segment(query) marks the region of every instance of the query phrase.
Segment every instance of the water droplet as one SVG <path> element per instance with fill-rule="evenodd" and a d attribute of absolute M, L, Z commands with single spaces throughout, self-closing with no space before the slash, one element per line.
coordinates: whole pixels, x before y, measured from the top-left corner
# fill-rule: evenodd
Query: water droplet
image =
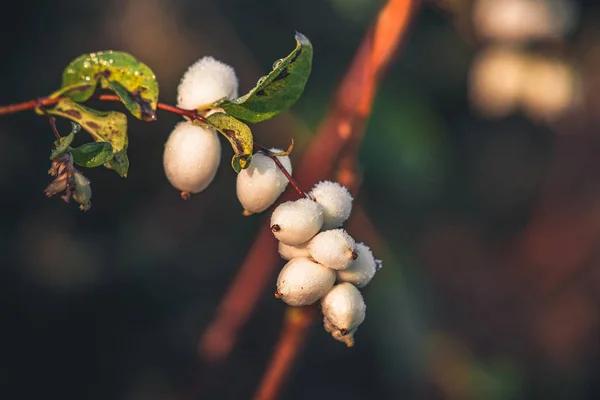
<path fill-rule="evenodd" d="M 273 63 L 273 64 L 272 68 L 275 69 L 281 65 L 281 63 L 285 60 L 283 59 L 279 59 L 277 60 Z"/>
<path fill-rule="evenodd" d="M 257 82 L 256 86 L 260 86 L 264 81 L 266 78 L 266 76 L 263 76 L 259 78 Z"/>

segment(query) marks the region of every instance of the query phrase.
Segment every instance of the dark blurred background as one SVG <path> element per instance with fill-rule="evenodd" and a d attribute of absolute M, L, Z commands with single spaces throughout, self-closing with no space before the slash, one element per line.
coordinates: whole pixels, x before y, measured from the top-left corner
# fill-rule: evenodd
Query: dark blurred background
<path fill-rule="evenodd" d="M 424 3 L 376 99 L 359 162 L 365 178 L 358 201 L 386 242 L 377 243 L 363 231 L 349 233 L 379 249 L 385 266 L 364 291 L 368 316 L 356 335 L 357 346 L 349 350 L 316 326 L 283 394 L 284 399 L 591 399 L 600 397 L 598 340 L 600 268 L 600 5 L 597 1 L 539 0 L 450 0 Z M 175 399 L 191 393 L 206 399 L 251 399 L 279 332 L 284 306 L 267 290 L 233 353 L 216 375 L 199 360 L 196 344 L 249 247 L 263 216 L 243 217 L 235 193 L 235 174 L 225 161 L 208 190 L 184 203 L 162 172 L 162 145 L 179 117 L 164 113 L 151 125 L 129 118 L 131 168 L 127 180 L 104 168 L 85 171 L 93 187 L 92 209 L 84 214 L 74 205 L 44 196 L 53 137 L 47 120 L 29 112 L 0 117 L 0 399 Z M 59 87 L 63 66 L 82 53 L 110 49 L 128 51 L 154 69 L 160 84 L 162 101 L 175 104 L 177 83 L 189 64 L 208 53 L 237 68 L 241 94 L 294 46 L 294 31 L 304 32 L 314 45 L 313 72 L 305 92 L 291 112 L 253 127 L 258 143 L 285 148 L 294 136 L 297 157 L 320 122 L 363 34 L 382 2 L 371 0 L 282 1 L 200 0 L 13 1 L 0 15 L 0 105 L 15 103 L 48 94 Z M 228 162 L 231 149 L 223 142 L 223 159 Z M 115 104 L 95 104 L 99 108 L 121 109 Z M 67 121 L 58 122 L 62 132 L 70 129 Z"/>

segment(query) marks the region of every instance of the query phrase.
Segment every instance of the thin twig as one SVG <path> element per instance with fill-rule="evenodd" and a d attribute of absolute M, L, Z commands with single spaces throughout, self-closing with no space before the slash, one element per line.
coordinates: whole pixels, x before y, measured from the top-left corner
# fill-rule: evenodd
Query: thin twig
<path fill-rule="evenodd" d="M 61 137 L 58 131 L 56 124 L 56 118 L 48 113 L 45 107 L 41 106 L 41 103 L 39 99 L 37 103 L 38 105 L 36 108 L 42 112 L 48 119 L 49 123 L 54 134 L 56 139 L 60 141 Z"/>
<path fill-rule="evenodd" d="M 43 97 L 40 98 L 20 103 L 4 106 L 0 106 L 0 115 L 6 115 L 24 111 L 33 110 L 37 108 L 44 109 L 42 108 L 52 106 L 63 100 L 68 99 L 68 97 L 63 97 L 51 98 Z M 206 123 L 206 118 L 201 115 L 195 110 L 189 110 L 163 103 L 158 103 L 156 108 L 172 113 L 184 116 L 189 118 L 192 120 L 197 120 Z M 122 101 L 117 95 L 103 94 L 92 99 L 104 101 Z"/>
<path fill-rule="evenodd" d="M 297 182 L 282 164 L 277 155 L 272 152 L 268 149 L 261 145 L 254 143 L 253 145 L 255 150 L 260 151 L 271 158 L 287 179 L 292 186 L 296 191 L 298 195 L 302 197 L 309 198 L 308 194 L 304 191 L 301 188 Z M 288 154 L 290 151 L 288 149 Z M 293 147 L 293 141 L 292 144 Z"/>

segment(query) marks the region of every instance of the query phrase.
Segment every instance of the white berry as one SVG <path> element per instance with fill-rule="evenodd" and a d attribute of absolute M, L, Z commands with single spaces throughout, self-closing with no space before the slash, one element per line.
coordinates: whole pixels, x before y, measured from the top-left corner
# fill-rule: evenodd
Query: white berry
<path fill-rule="evenodd" d="M 223 98 L 234 99 L 238 97 L 238 80 L 234 70 L 232 67 L 217 60 L 210 56 L 206 56 L 201 58 L 189 67 L 183 76 L 178 87 L 178 107 L 186 109 L 197 109 L 205 107 Z"/>
<path fill-rule="evenodd" d="M 348 190 L 343 186 L 336 182 L 328 181 L 322 181 L 315 185 L 309 194 L 324 208 L 324 217 L 323 230 L 339 227 L 347 220 L 351 212 L 353 199 Z"/>
<path fill-rule="evenodd" d="M 357 259 L 358 253 L 356 250 L 356 245 L 354 239 L 343 229 L 334 229 L 321 232 L 314 237 L 308 244 L 308 249 L 312 258 L 319 263 L 331 269 L 340 270 L 347 268 L 353 260 Z"/>
<path fill-rule="evenodd" d="M 252 158 L 249 167 L 241 171 L 237 174 L 236 190 L 238 199 L 246 211 L 250 213 L 258 213 L 263 211 L 273 204 L 285 189 L 289 181 L 283 173 L 269 156 L 259 153 L 255 153 Z M 292 168 L 290 160 L 288 156 L 277 157 L 288 173 L 292 174 Z M 271 152 L 278 153 L 283 150 L 278 149 L 270 149 Z"/>
<path fill-rule="evenodd" d="M 325 295 L 331 288 L 335 281 L 335 272 L 307 258 L 302 257 L 295 258 L 288 262 L 280 272 L 277 282 L 277 287 L 276 296 L 280 298 L 289 305 L 294 306 L 299 306 L 312 304 Z"/>
<path fill-rule="evenodd" d="M 272 214 L 270 222 L 271 231 L 278 240 L 289 245 L 299 245 L 311 239 L 321 229 L 323 222 L 323 207 L 319 204 L 309 199 L 303 198 L 298 200 L 285 202 L 277 206 Z"/>
<path fill-rule="evenodd" d="M 221 146 L 216 131 L 210 128 L 195 125 L 190 122 L 185 121 L 177 124 L 166 142 L 163 159 L 164 168 L 167 178 L 173 186 L 183 192 L 198 193 L 205 189 L 213 180 L 219 165 L 221 154 Z"/>
<path fill-rule="evenodd" d="M 341 282 L 348 282 L 353 284 L 359 288 L 366 286 L 372 279 L 376 272 L 381 266 L 374 258 L 370 248 L 363 243 L 357 243 L 356 248 L 358 255 L 357 259 L 352 262 L 346 269 L 337 271 L 337 280 Z"/>
<path fill-rule="evenodd" d="M 354 345 L 353 336 L 357 328 L 365 319 L 366 306 L 360 292 L 355 286 L 350 283 L 345 282 L 336 285 L 321 299 L 321 308 L 324 316 L 325 328 L 337 340 L 344 341 L 349 346 Z M 344 337 L 349 335 L 349 339 Z"/>
<path fill-rule="evenodd" d="M 286 260 L 290 260 L 294 258 L 301 257 L 310 257 L 310 253 L 307 248 L 308 242 L 297 245 L 288 245 L 278 241 L 278 250 L 281 257 Z"/>

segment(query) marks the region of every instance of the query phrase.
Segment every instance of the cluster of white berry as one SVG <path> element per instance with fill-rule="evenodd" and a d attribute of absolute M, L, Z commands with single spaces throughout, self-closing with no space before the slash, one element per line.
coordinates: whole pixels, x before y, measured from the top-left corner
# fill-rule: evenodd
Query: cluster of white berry
<path fill-rule="evenodd" d="M 310 305 L 320 300 L 325 329 L 336 339 L 350 346 L 354 345 L 354 333 L 364 320 L 366 307 L 359 289 L 367 285 L 381 266 L 381 261 L 375 259 L 369 247 L 362 243 L 358 243 L 341 227 L 351 214 L 353 198 L 346 188 L 335 182 L 325 181 L 319 183 L 303 198 L 282 203 L 271 214 L 270 229 L 279 241 L 279 254 L 288 261 L 278 276 L 276 296 L 291 306 Z M 214 178 L 221 158 L 221 148 L 217 133 L 213 128 L 186 121 L 178 124 L 165 143 L 164 166 L 168 181 L 184 194 L 202 192 Z M 287 152 L 272 147 L 253 154 L 249 166 L 238 173 L 236 191 L 245 215 L 262 212 L 269 208 L 285 190 L 291 178 L 292 166 Z M 178 89 L 178 107 L 189 110 L 195 110 L 205 117 L 216 111 L 210 106 L 222 98 L 235 99 L 238 94 L 238 82 L 233 68 L 210 57 L 204 57 L 191 66 L 183 77 Z"/>
<path fill-rule="evenodd" d="M 347 189 L 335 182 L 324 181 L 315 185 L 306 198 L 280 204 L 271 215 L 270 228 L 274 235 L 279 241 L 279 254 L 288 262 L 279 273 L 275 295 L 291 306 L 301 306 L 313 304 L 319 300 L 324 318 L 324 327 L 337 340 L 353 346 L 355 333 L 359 325 L 364 321 L 366 308 L 362 295 L 358 288 L 362 288 L 369 283 L 381 265 L 381 261 L 375 259 L 369 247 L 363 243 L 357 243 L 344 229 L 340 228 L 350 215 L 353 199 Z"/>

